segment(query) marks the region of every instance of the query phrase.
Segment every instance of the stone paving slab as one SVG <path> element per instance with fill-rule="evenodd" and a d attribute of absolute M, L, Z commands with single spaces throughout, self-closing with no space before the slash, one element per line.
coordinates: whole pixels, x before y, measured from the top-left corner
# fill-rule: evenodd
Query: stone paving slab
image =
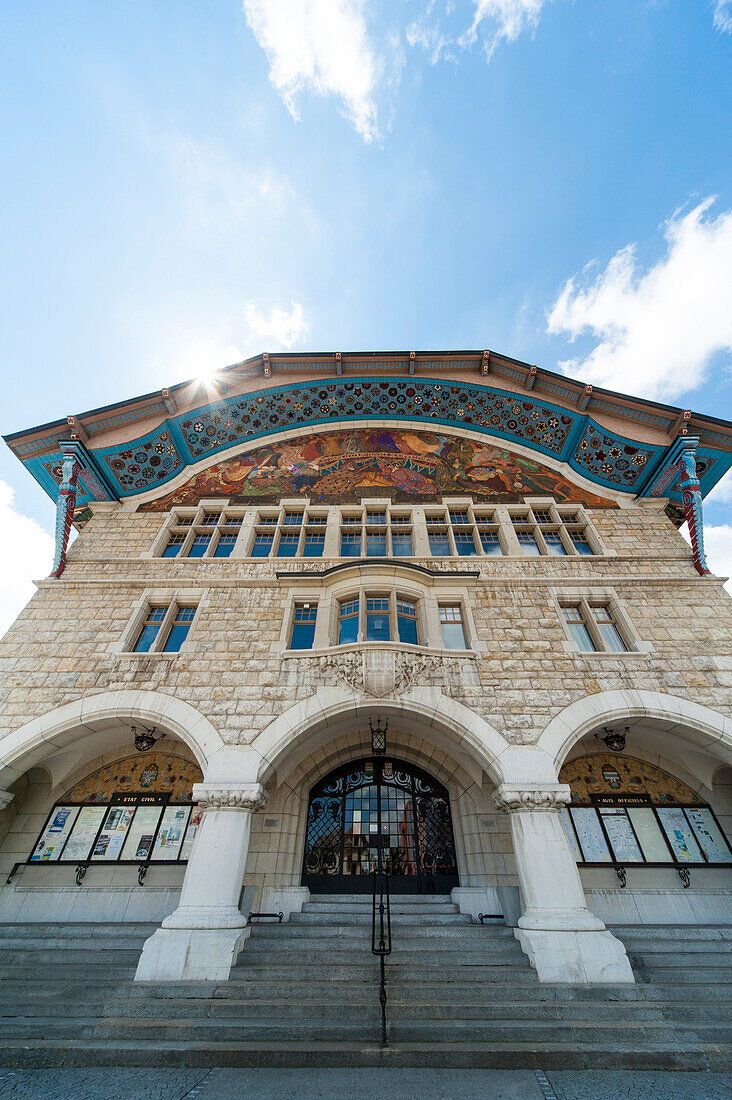
<path fill-rule="evenodd" d="M 359 1100 L 383 1100 L 384 1095 L 406 1100 L 416 1096 L 423 1100 L 613 1100 L 732 1100 L 732 1074 L 712 1073 L 553 1071 L 548 1072 L 487 1070 L 232 1069 L 188 1070 L 119 1068 L 0 1071 L 0 1100 L 247 1100 L 341 1100 L 358 1095 Z"/>

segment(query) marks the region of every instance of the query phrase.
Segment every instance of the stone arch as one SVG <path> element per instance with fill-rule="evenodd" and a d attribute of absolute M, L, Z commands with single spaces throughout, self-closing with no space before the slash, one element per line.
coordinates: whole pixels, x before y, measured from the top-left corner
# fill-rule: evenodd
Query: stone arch
<path fill-rule="evenodd" d="M 54 751 L 72 745 L 76 740 L 94 733 L 104 724 L 114 720 L 147 722 L 158 726 L 175 735 L 188 746 L 205 773 L 209 758 L 224 746 L 224 742 L 211 722 L 191 705 L 177 698 L 154 691 L 115 690 L 83 697 L 39 716 L 9 734 L 0 744 L 0 786 L 7 787 L 31 767 L 41 763 Z"/>
<path fill-rule="evenodd" d="M 368 699 L 344 688 L 321 688 L 312 696 L 288 709 L 259 733 L 248 749 L 251 753 L 252 781 L 267 783 L 280 771 L 287 757 L 306 747 L 306 740 L 331 727 L 335 729 L 347 717 L 355 718 L 376 711 L 388 717 L 402 717 L 418 721 L 428 741 L 431 733 L 436 743 L 455 746 L 497 785 L 505 780 L 501 757 L 511 750 L 511 746 L 495 728 L 469 708 L 445 695 L 437 688 L 416 688 L 400 698 Z"/>
<path fill-rule="evenodd" d="M 541 750 L 551 759 L 557 775 L 572 747 L 585 735 L 598 727 L 628 718 L 640 718 L 672 723 L 685 729 L 685 738 L 704 750 L 711 751 L 719 763 L 732 763 L 732 719 L 709 708 L 679 696 L 653 691 L 620 689 L 587 696 L 571 704 L 552 719 L 541 734 L 536 747 Z"/>

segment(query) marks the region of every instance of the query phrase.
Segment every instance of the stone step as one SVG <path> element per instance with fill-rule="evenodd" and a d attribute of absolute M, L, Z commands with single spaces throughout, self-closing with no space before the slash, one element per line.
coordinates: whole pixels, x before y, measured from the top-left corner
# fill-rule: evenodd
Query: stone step
<path fill-rule="evenodd" d="M 680 973 L 690 969 L 715 967 L 721 975 L 726 969 L 732 977 L 732 956 L 730 952 L 711 951 L 703 952 L 692 951 L 680 953 L 676 958 L 674 953 L 644 948 L 640 950 L 633 947 L 628 947 L 627 952 L 632 964 L 646 969 L 662 967 L 667 969 L 671 967 L 677 969 Z"/>
<path fill-rule="evenodd" d="M 28 937 L 32 939 L 49 937 L 58 939 L 103 940 L 109 937 L 132 937 L 143 941 L 157 930 L 159 923 L 141 922 L 132 922 L 128 923 L 114 922 L 96 924 L 90 923 L 29 922 L 14 924 L 0 922 L 0 934 L 1 938 L 20 939 Z"/>
<path fill-rule="evenodd" d="M 421 900 L 411 903 L 406 903 L 401 900 L 390 899 L 390 909 L 392 916 L 395 914 L 412 913 L 420 915 L 429 915 L 439 913 L 460 913 L 459 907 L 448 900 L 436 902 L 426 902 Z M 302 911 L 308 913 L 339 913 L 345 915 L 368 913 L 372 913 L 372 901 L 368 898 L 368 903 L 359 905 L 345 904 L 341 901 L 325 902 L 305 902 Z"/>
<path fill-rule="evenodd" d="M 90 956 L 97 956 L 97 948 L 92 951 L 87 948 L 79 946 L 69 946 L 61 949 L 45 948 L 34 949 L 22 947 L 11 949 L 0 949 L 0 967 L 4 973 L 6 968 L 26 964 L 34 964 L 52 970 L 59 966 L 69 966 L 78 963 L 82 965 L 90 963 Z M 105 958 L 96 960 L 100 968 L 137 966 L 141 949 L 133 948 L 119 948 L 104 951 Z"/>
<path fill-rule="evenodd" d="M 367 922 L 358 924 L 344 923 L 337 924 L 299 923 L 276 925 L 252 925 L 250 947 L 256 944 L 275 941 L 284 943 L 294 940 L 301 942 L 322 939 L 332 941 L 336 939 L 346 939 L 352 942 L 370 942 L 371 924 Z M 407 939 L 411 942 L 416 939 L 429 940 L 437 946 L 439 941 L 457 939 L 463 942 L 488 946 L 518 943 L 511 929 L 506 929 L 507 935 L 497 935 L 487 926 L 460 923 L 456 924 L 411 924 L 407 935 L 394 933 L 394 941 Z"/>
<path fill-rule="evenodd" d="M 692 940 L 705 940 L 720 939 L 732 942 L 732 926 L 692 925 L 625 925 L 623 926 L 608 926 L 611 932 L 623 940 L 645 940 L 656 943 L 666 940 L 682 943 Z"/>
<path fill-rule="evenodd" d="M 374 1041 L 352 1040 L 341 1042 L 282 1042 L 218 1043 L 193 1041 L 173 1042 L 86 1040 L 70 1046 L 66 1040 L 7 1040 L 0 1043 L 0 1063 L 17 1069 L 41 1066 L 84 1066 L 215 1067 L 362 1067 L 488 1069 L 576 1069 L 685 1070 L 728 1070 L 732 1049 L 730 1044 L 715 1045 L 660 1043 L 651 1047 L 630 1043 L 577 1043 L 572 1041 L 550 1044 L 465 1041 L 401 1042 L 384 1051 Z"/>
<path fill-rule="evenodd" d="M 371 925 L 372 918 L 370 909 L 351 913 L 346 916 L 343 912 L 330 912 L 322 913 L 305 912 L 291 915 L 289 924 L 346 925 Z M 473 924 L 472 918 L 469 914 L 451 913 L 436 913 L 426 918 L 413 911 L 396 914 L 392 913 L 391 920 L 392 925 L 398 925 L 408 927 L 414 924 L 421 924 L 425 919 L 429 919 L 430 923 L 436 925 L 444 924 L 448 925 Z"/>
<path fill-rule="evenodd" d="M 373 901 L 372 892 L 361 894 L 312 894 L 306 905 L 335 904 L 357 908 L 362 906 L 371 907 Z M 391 894 L 390 900 L 393 904 L 397 902 L 404 905 L 439 904 L 452 903 L 450 894 Z"/>

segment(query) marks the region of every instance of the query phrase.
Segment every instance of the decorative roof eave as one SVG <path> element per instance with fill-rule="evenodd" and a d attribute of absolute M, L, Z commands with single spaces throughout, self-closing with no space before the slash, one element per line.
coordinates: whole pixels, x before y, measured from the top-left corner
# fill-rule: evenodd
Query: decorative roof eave
<path fill-rule="evenodd" d="M 677 436 L 692 436 L 700 442 L 695 453 L 702 497 L 732 465 L 732 425 L 725 421 L 587 386 L 557 374 L 490 351 L 262 354 L 220 371 L 215 400 L 203 395 L 199 384 L 187 383 L 4 437 L 7 443 L 49 494 L 56 498 L 61 477 L 62 443 L 73 444 L 83 459 L 77 485 L 77 503 L 132 496 L 163 486 L 188 466 L 238 445 L 285 429 L 317 424 L 321 429 L 367 419 L 412 419 L 422 427 L 478 430 L 507 442 L 516 442 L 563 462 L 596 484 L 637 495 L 654 495 L 661 471 L 668 466 Z M 102 440 L 123 427 L 127 436 L 137 422 L 147 430 L 127 442 L 104 446 Z M 360 410 L 347 393 L 357 384 L 365 391 Z M 532 434 L 531 417 L 545 425 L 557 421 L 559 427 Z M 390 388 L 395 390 L 394 410 L 382 399 Z M 610 419 L 626 428 L 622 436 L 606 425 Z M 416 395 L 410 412 L 405 405 L 407 388 Z M 261 376 L 263 386 L 254 390 L 251 383 Z M 230 422 L 235 431 L 222 430 L 218 425 Z M 302 416 L 296 409 L 298 403 L 311 414 Z M 664 494 L 681 501 L 680 491 Z M 505 413 L 512 408 L 519 410 L 514 419 Z M 464 381 L 466 373 L 476 375 L 475 381 Z M 301 380 L 286 383 L 288 374 Z M 201 433 L 191 430 L 200 422 Z"/>

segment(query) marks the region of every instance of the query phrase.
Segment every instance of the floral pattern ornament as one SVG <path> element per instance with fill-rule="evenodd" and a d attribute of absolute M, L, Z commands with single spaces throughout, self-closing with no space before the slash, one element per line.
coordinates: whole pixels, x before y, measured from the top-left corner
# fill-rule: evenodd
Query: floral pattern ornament
<path fill-rule="evenodd" d="M 573 464 L 579 471 L 587 474 L 590 478 L 617 485 L 627 491 L 633 488 L 646 464 L 654 455 L 655 449 L 629 443 L 621 438 L 609 435 L 598 429 L 596 425 L 590 424 L 585 431 L 572 460 Z"/>
<path fill-rule="evenodd" d="M 136 442 L 130 447 L 104 457 L 113 475 L 123 492 L 139 491 L 154 487 L 157 483 L 167 480 L 181 468 L 183 463 L 169 431 L 164 430 L 150 438 Z"/>

